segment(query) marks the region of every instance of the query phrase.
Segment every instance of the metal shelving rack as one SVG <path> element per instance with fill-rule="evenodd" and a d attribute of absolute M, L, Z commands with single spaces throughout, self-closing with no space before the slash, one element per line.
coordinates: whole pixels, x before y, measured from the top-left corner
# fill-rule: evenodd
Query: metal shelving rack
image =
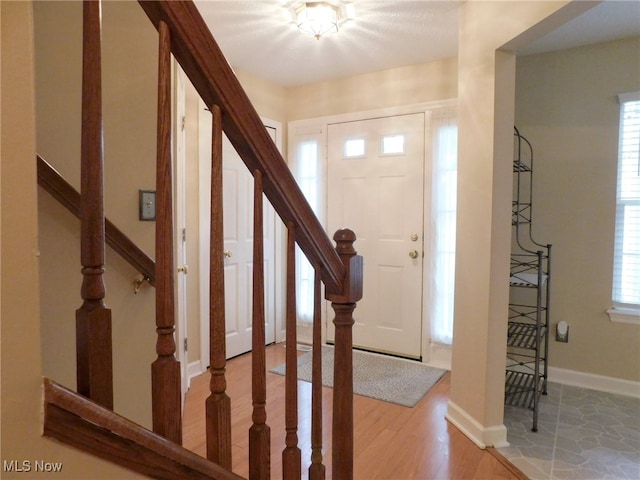
<path fill-rule="evenodd" d="M 533 410 L 533 421 L 532 430 L 537 432 L 538 411 L 540 396 L 547 393 L 548 348 L 549 340 L 549 307 L 551 271 L 551 245 L 536 242 L 532 235 L 533 185 L 533 149 L 529 141 L 514 126 L 514 190 L 512 208 L 512 245 L 510 279 L 510 295 L 507 342 L 507 356 L 505 390 L 505 404 L 529 408 Z"/>

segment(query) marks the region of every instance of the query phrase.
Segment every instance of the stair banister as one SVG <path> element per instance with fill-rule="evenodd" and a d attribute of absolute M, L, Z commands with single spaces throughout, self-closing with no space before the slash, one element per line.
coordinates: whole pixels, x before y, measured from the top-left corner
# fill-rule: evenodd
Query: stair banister
<path fill-rule="evenodd" d="M 151 285 L 155 287 L 155 262 L 105 216 L 105 227 L 106 243 L 142 275 Z M 38 184 L 51 195 L 63 206 L 77 218 L 81 218 L 80 195 L 45 159 L 37 155 L 37 164 Z"/>
<path fill-rule="evenodd" d="M 172 53 L 209 109 L 218 106 L 222 112 L 222 128 L 248 169 L 261 180 L 263 191 L 285 224 L 296 227 L 296 241 L 312 265 L 322 266 L 319 272 L 325 285 L 325 297 L 331 301 L 335 314 L 335 363 L 341 367 L 334 370 L 333 447 L 333 476 L 342 480 L 353 479 L 353 403 L 352 340 L 353 312 L 362 295 L 362 259 L 352 247 L 356 237 L 351 230 L 339 230 L 333 238 L 338 242 L 335 249 L 297 184 L 289 168 L 264 128 L 261 120 L 212 36 L 193 2 L 150 1 L 138 0 L 148 17 L 157 28 L 166 23 L 171 31 Z M 266 455 L 266 448 L 260 448 L 261 456 Z M 256 473 L 255 477 L 250 473 L 250 478 L 264 478 Z M 257 418 L 262 422 L 262 413 Z"/>
<path fill-rule="evenodd" d="M 162 1 L 139 1 L 142 7 L 157 29 L 160 21 L 167 22 L 172 33 L 171 42 L 173 54 L 207 106 L 219 105 L 223 112 L 223 130 L 250 171 L 261 170 L 264 178 L 264 192 L 285 224 L 293 223 L 297 229 L 296 236 L 297 242 L 312 264 L 323 265 L 322 278 L 328 293 L 341 293 L 345 276 L 345 269 L 331 242 L 313 211 L 306 201 L 293 176 L 266 130 L 254 108 L 195 6 L 192 2 Z"/>
<path fill-rule="evenodd" d="M 113 388 L 111 360 L 111 314 L 104 304 L 104 268 L 105 226 L 103 195 L 100 40 L 100 1 L 83 1 L 83 112 L 80 211 L 81 220 L 82 306 L 77 312 L 78 362 L 78 391 L 107 409 L 45 382 L 45 434 L 157 478 L 173 478 L 171 473 L 155 471 L 151 463 L 137 462 L 132 452 L 120 453 L 123 449 L 143 447 L 150 458 L 163 462 L 161 450 L 172 455 L 165 468 L 184 472 L 187 478 L 230 478 L 231 461 L 230 410 L 225 381 L 223 263 L 219 262 L 223 250 L 221 190 L 221 138 L 224 131 L 255 178 L 254 222 L 253 415 L 254 424 L 250 433 L 249 478 L 270 479 L 270 430 L 266 422 L 266 378 L 264 342 L 264 291 L 262 213 L 262 194 L 268 198 L 288 229 L 287 256 L 288 267 L 287 290 L 286 448 L 283 452 L 283 476 L 287 479 L 301 478 L 301 462 L 297 434 L 297 384 L 296 363 L 294 251 L 296 242 L 315 267 L 314 307 L 313 444 L 311 479 L 324 480 L 322 458 L 320 361 L 320 278 L 325 285 L 325 295 L 335 309 L 335 359 L 333 401 L 333 477 L 342 480 L 353 479 L 353 429 L 352 340 L 353 312 L 362 295 L 362 259 L 354 250 L 355 233 L 347 229 L 336 231 L 334 248 L 228 64 L 216 44 L 193 2 L 145 1 L 140 2 L 159 32 L 157 196 L 156 245 L 156 349 L 158 357 L 152 366 L 152 409 L 154 434 L 115 416 L 110 410 L 113 406 Z M 172 52 L 213 114 L 211 269 L 212 307 L 210 339 L 216 349 L 211 352 L 211 395 L 207 402 L 207 458 L 216 464 L 209 467 L 181 449 L 180 365 L 175 358 L 174 279 L 173 251 L 171 157 L 171 56 Z"/>

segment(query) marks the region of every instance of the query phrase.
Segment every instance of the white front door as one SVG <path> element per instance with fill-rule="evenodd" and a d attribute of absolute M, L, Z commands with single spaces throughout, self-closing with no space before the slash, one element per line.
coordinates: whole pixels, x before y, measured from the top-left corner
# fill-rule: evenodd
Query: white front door
<path fill-rule="evenodd" d="M 353 344 L 357 347 L 415 358 L 421 357 L 423 244 L 424 139 L 425 125 L 424 114 L 420 113 L 328 125 L 328 188 L 327 211 L 328 230 L 332 235 L 338 228 L 348 227 L 357 234 L 355 248 L 364 259 L 364 296 L 354 312 Z M 334 333 L 333 323 L 328 321 L 328 339 L 332 341 Z"/>

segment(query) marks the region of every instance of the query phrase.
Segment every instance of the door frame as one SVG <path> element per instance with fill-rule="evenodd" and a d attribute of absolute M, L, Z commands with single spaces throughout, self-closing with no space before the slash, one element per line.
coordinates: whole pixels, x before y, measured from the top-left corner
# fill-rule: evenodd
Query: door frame
<path fill-rule="evenodd" d="M 209 200 L 210 184 L 207 180 L 211 176 L 203 174 L 205 169 L 210 169 L 210 158 L 206 159 L 200 154 L 198 159 L 199 177 L 199 214 L 200 236 L 198 244 L 201 263 L 199 283 L 200 295 L 200 367 L 201 373 L 206 371 L 209 366 L 210 347 L 209 338 L 209 270 L 201 260 L 209 258 L 209 229 L 203 227 L 209 224 Z M 284 227 L 277 214 L 274 216 L 275 248 L 274 256 L 275 284 L 274 313 L 275 317 L 274 328 L 275 328 L 274 337 L 277 344 L 285 339 L 285 323 L 284 318 L 285 294 L 284 260 L 285 256 Z M 264 127 L 275 129 L 275 141 L 277 149 L 282 152 L 282 123 L 265 117 L 260 117 Z M 202 100 L 198 109 L 198 123 L 201 124 L 201 120 L 204 115 L 211 115 L 206 109 Z M 209 141 L 207 136 L 198 135 L 199 146 L 198 151 L 203 152 L 206 147 L 204 143 Z"/>
<path fill-rule="evenodd" d="M 296 139 L 311 132 L 315 134 L 322 144 L 320 160 L 321 164 L 320 168 L 323 178 L 319 180 L 325 206 L 328 189 L 326 184 L 328 163 L 327 158 L 328 125 L 335 123 L 341 123 L 417 113 L 423 113 L 425 117 L 424 143 L 425 147 L 424 185 L 430 185 L 432 178 L 431 160 L 432 156 L 431 124 L 430 120 L 432 111 L 442 109 L 455 107 L 458 99 L 449 99 L 408 105 L 317 117 L 289 122 L 288 127 L 288 152 L 295 152 Z M 432 262 L 432 250 L 426 247 L 432 243 L 429 235 L 425 232 L 424 244 L 423 275 L 422 318 L 421 354 L 423 363 L 436 364 L 441 367 L 450 368 L 451 360 L 451 348 L 430 343 L 430 328 L 429 317 L 425 310 L 424 306 L 429 304 L 431 295 L 430 284 L 425 276 L 426 270 Z M 298 325 L 298 342 L 311 344 L 312 338 L 312 331 L 311 326 Z M 323 301 L 322 322 L 322 343 L 327 341 L 327 325 L 332 315 L 331 308 L 326 308 Z M 430 195 L 424 195 L 424 216 L 423 220 L 425 228 L 430 224 L 432 207 Z M 322 225 L 326 227 L 326 208 L 325 213 L 320 219 Z M 357 251 L 357 239 L 355 245 Z"/>

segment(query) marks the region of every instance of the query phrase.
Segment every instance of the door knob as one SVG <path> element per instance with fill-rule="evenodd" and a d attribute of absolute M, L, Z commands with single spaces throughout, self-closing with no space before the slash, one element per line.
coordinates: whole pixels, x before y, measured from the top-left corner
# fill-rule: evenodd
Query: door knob
<path fill-rule="evenodd" d="M 420 236 L 416 233 L 412 234 L 410 238 L 412 239 L 410 240 L 414 242 L 418 241 L 419 237 Z"/>
<path fill-rule="evenodd" d="M 230 250 L 226 250 L 223 252 L 224 258 L 228 258 L 232 257 L 232 252 Z"/>
<path fill-rule="evenodd" d="M 414 249 L 409 252 L 409 257 L 413 259 L 414 259 L 418 258 L 419 254 L 417 250 Z"/>
<path fill-rule="evenodd" d="M 178 272 L 181 272 L 185 274 L 185 276 L 188 272 L 188 265 L 183 265 L 182 267 L 178 267 Z"/>

